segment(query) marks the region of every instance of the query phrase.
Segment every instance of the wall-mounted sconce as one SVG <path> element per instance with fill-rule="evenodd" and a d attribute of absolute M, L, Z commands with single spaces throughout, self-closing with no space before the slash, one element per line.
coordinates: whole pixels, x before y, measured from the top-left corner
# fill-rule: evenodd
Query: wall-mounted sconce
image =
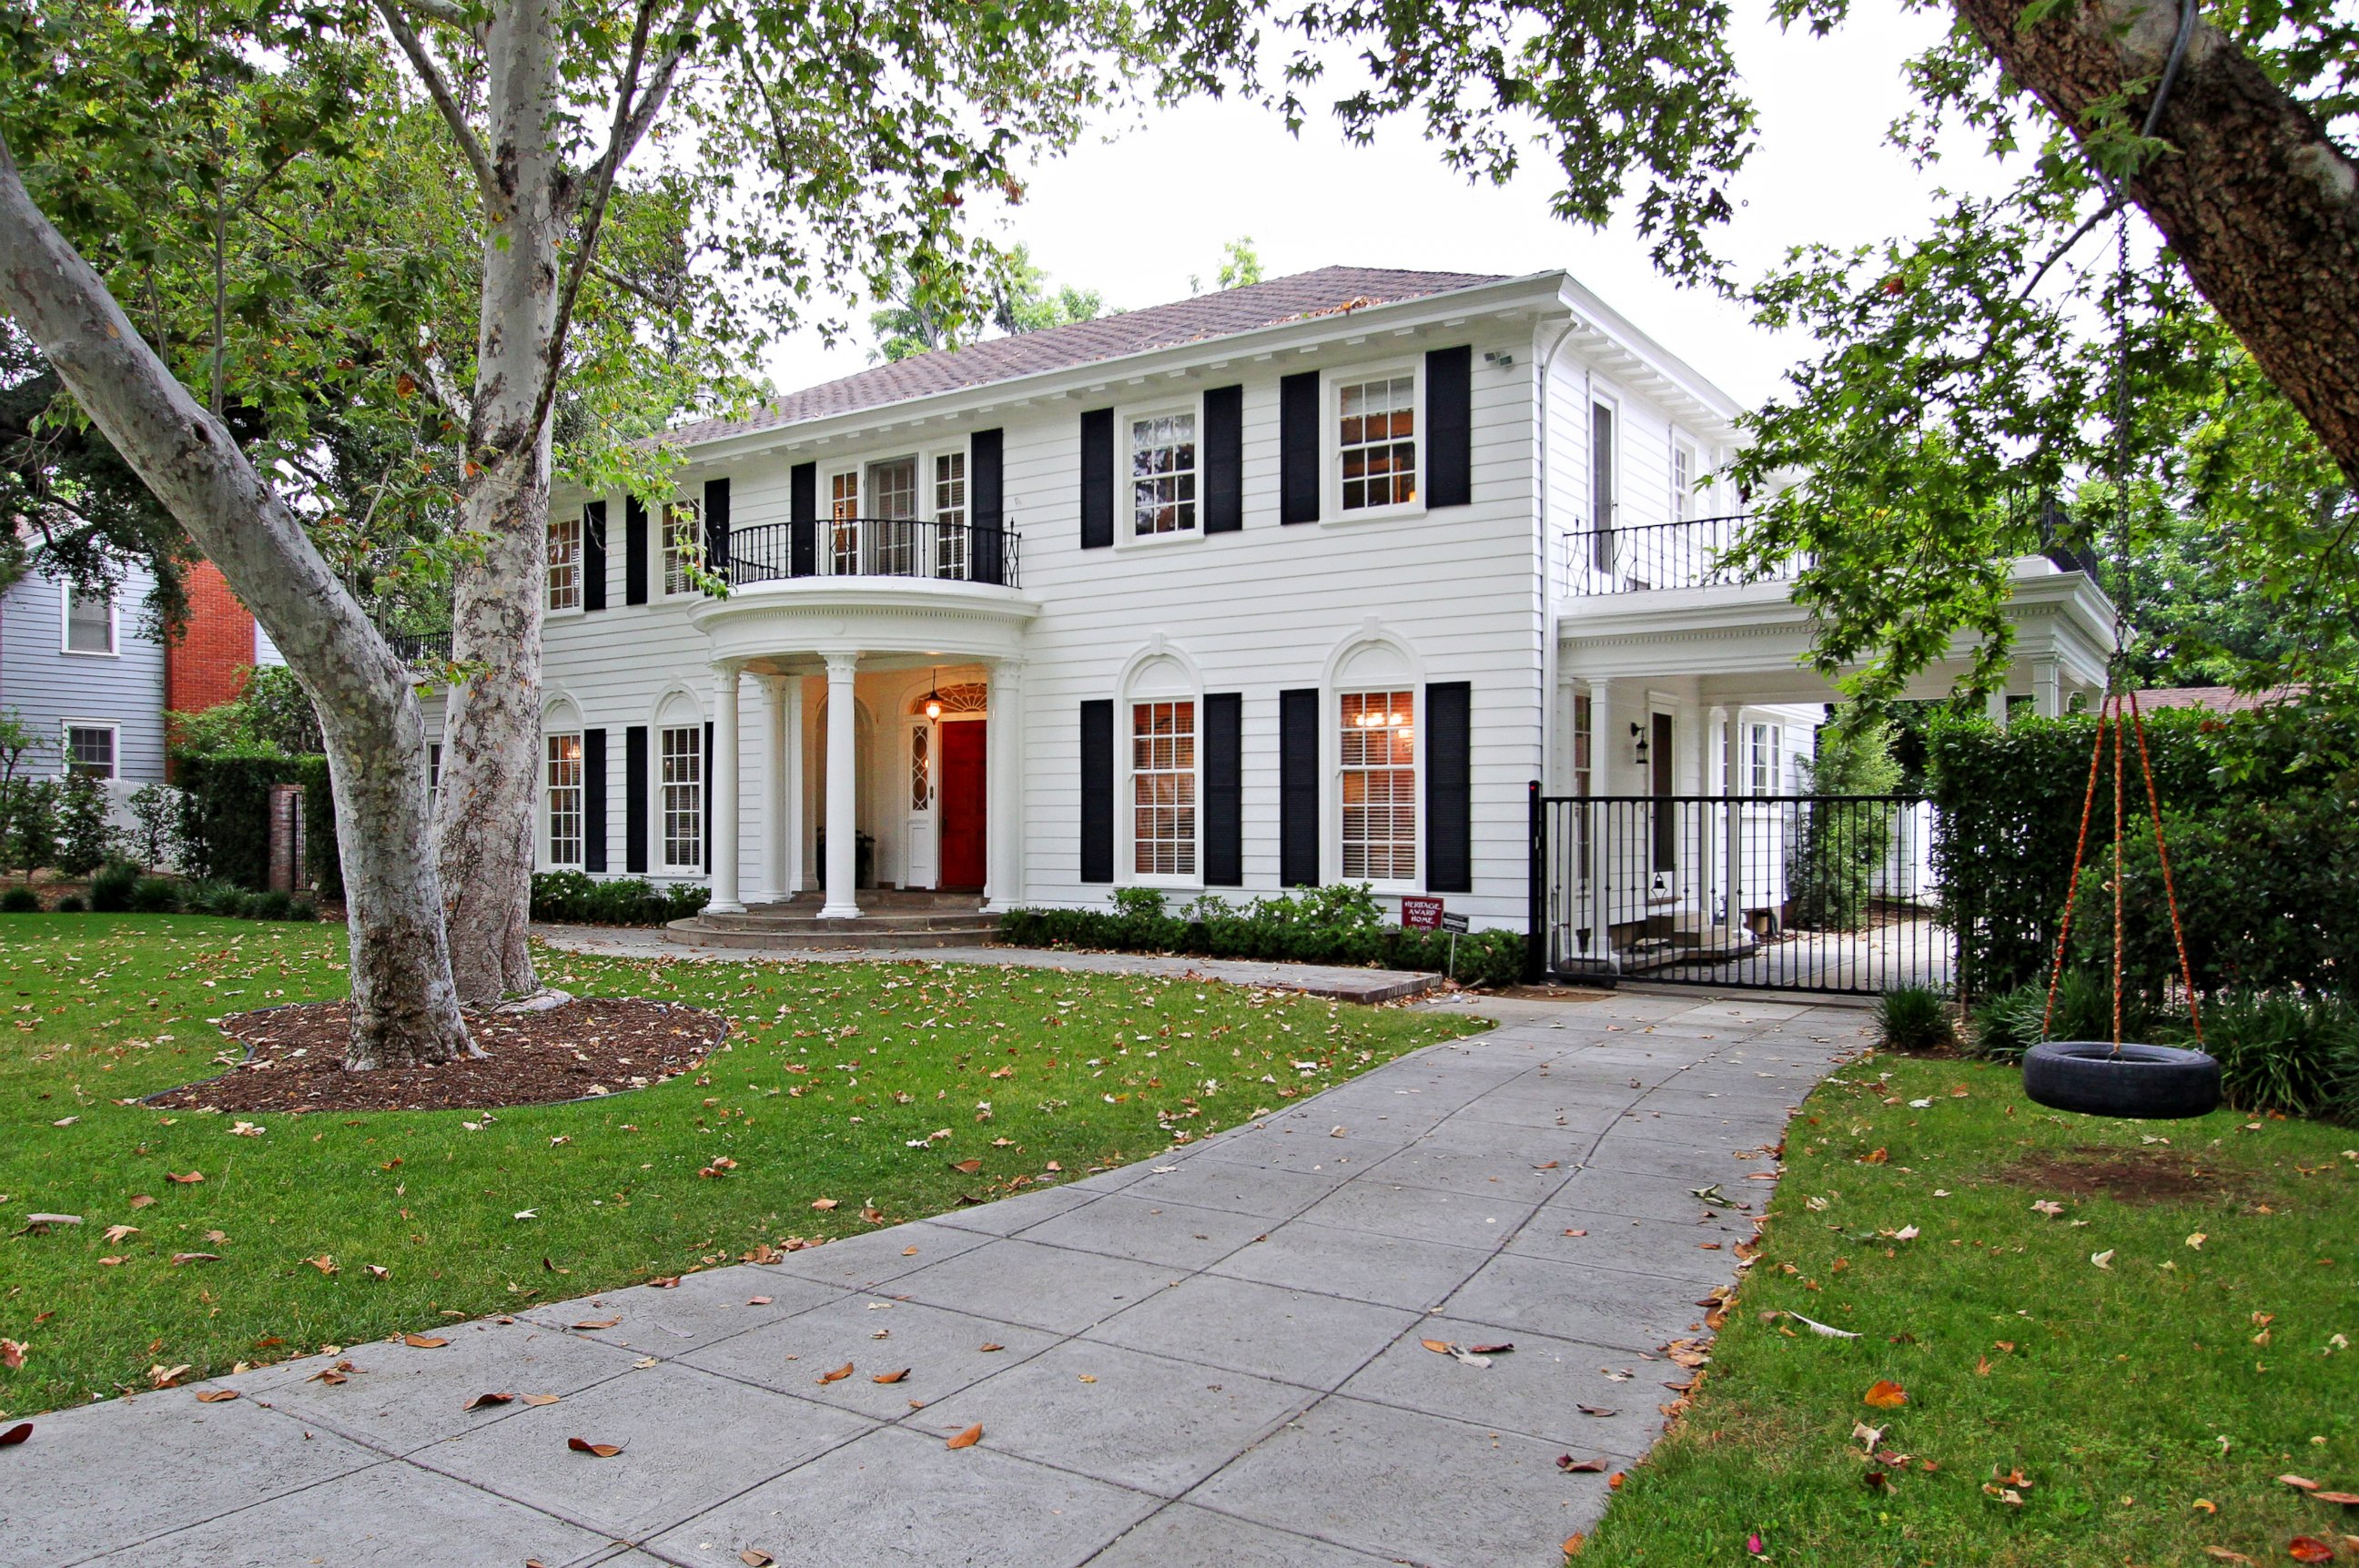
<path fill-rule="evenodd" d="M 1645 731 L 1638 723 L 1634 722 L 1629 724 L 1630 733 L 1634 739 L 1633 754 L 1636 764 L 1641 768 L 1647 765 L 1649 754 L 1648 743 Z"/>

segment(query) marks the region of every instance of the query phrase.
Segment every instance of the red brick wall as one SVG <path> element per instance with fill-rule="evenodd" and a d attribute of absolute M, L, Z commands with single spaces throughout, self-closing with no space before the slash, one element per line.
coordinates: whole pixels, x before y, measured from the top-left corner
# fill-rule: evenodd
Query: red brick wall
<path fill-rule="evenodd" d="M 187 574 L 189 614 L 184 634 L 167 649 L 165 705 L 168 712 L 201 713 L 237 697 L 255 654 L 255 621 L 232 592 L 217 567 L 206 561 L 194 566 Z"/>

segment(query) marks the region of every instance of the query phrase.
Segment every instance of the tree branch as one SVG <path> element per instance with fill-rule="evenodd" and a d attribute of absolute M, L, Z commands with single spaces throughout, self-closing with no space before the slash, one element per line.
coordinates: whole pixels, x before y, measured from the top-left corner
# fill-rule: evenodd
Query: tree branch
<path fill-rule="evenodd" d="M 477 21 L 464 6 L 449 0 L 395 0 L 403 8 L 415 14 L 423 19 L 439 22 L 460 28 L 472 30 Z"/>
<path fill-rule="evenodd" d="M 457 101 L 455 94 L 416 32 L 396 10 L 397 0 L 375 0 L 376 9 L 411 64 L 449 127 L 478 181 L 482 201 L 494 212 L 505 210 L 506 202 L 485 150 Z"/>
<path fill-rule="evenodd" d="M 587 171 L 582 183 L 583 216 L 573 258 L 563 283 L 540 371 L 540 384 L 528 430 L 538 430 L 550 414 L 580 289 L 595 258 L 601 226 L 622 166 L 660 111 L 694 42 L 693 26 L 700 5 L 693 0 L 682 11 L 674 40 L 658 61 L 643 94 L 638 84 L 655 11 L 662 0 L 640 0 L 630 51 L 616 100 L 615 115 L 607 147 Z"/>

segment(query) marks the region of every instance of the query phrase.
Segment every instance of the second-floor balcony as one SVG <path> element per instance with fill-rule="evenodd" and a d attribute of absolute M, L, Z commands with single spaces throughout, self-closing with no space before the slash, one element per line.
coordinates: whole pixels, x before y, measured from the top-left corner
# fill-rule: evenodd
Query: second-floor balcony
<path fill-rule="evenodd" d="M 1787 561 L 1767 572 L 1739 573 L 1729 561 L 1752 515 L 1737 514 L 1630 527 L 1582 528 L 1564 535 L 1560 570 L 1568 595 L 1575 597 L 1658 590 L 1711 587 L 1746 582 L 1786 582 L 1793 580 L 1802 562 Z"/>
<path fill-rule="evenodd" d="M 729 536 L 726 574 L 733 586 L 802 578 L 881 578 L 984 583 L 1012 588 L 1019 587 L 1019 536 L 1011 529 L 928 518 L 845 517 L 758 526 L 734 530 Z"/>

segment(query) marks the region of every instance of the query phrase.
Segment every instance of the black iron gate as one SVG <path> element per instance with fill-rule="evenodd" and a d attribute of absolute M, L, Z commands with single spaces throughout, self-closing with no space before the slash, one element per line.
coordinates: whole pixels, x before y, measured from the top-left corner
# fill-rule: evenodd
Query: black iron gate
<path fill-rule="evenodd" d="M 1920 797 L 1902 795 L 1810 795 L 1551 797 L 1531 788 L 1530 972 L 1574 979 L 1618 978 L 1799 991 L 1877 994 L 1904 985 L 1951 989 L 1953 935 L 1938 920 L 1930 860 L 1933 808 Z"/>

